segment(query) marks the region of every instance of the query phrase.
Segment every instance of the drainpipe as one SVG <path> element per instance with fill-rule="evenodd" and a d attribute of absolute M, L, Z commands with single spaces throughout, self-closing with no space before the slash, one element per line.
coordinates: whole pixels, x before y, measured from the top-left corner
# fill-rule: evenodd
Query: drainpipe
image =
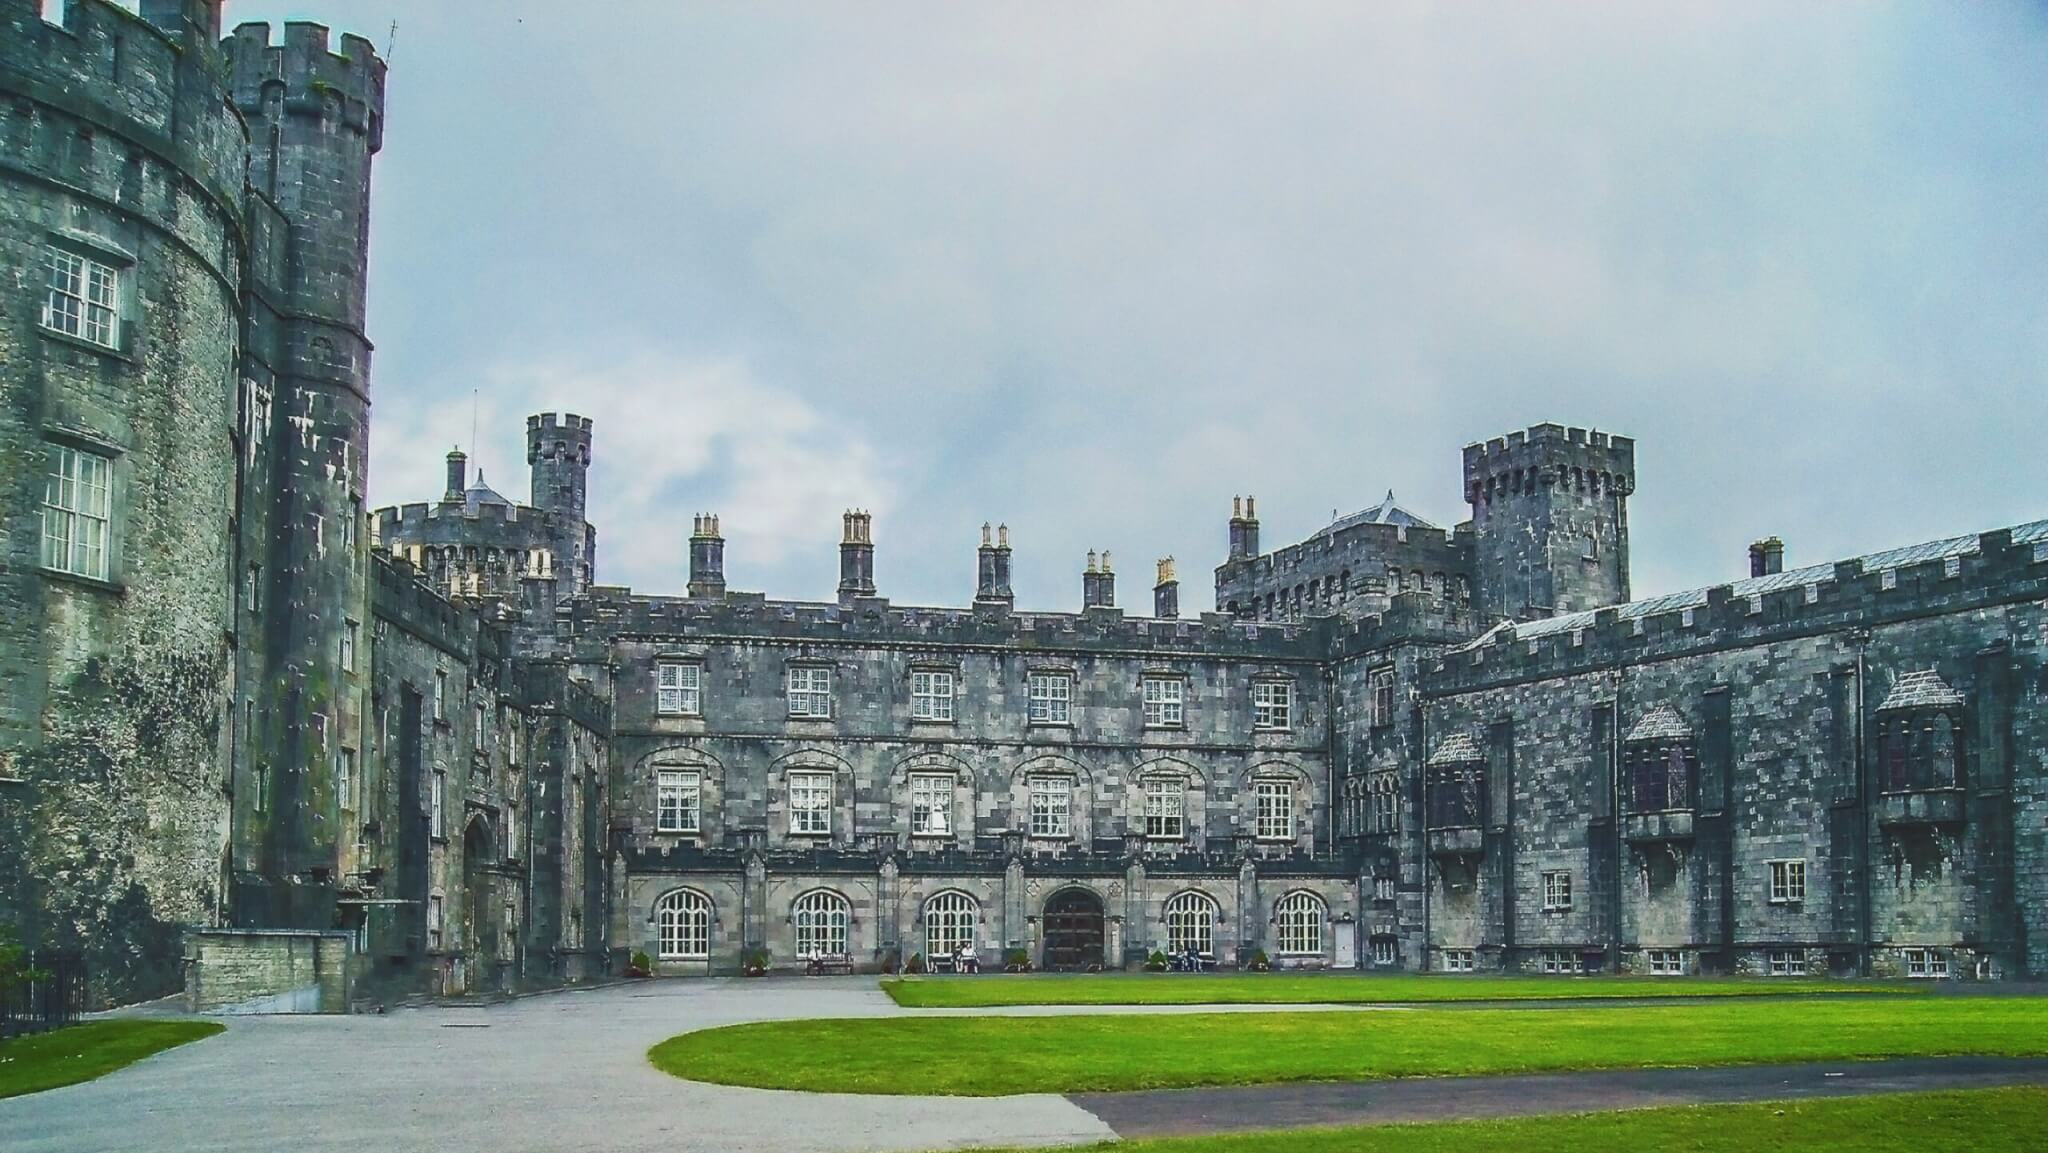
<path fill-rule="evenodd" d="M 1866 637 L 1858 635 L 1856 663 L 1856 709 L 1854 731 L 1855 750 L 1854 761 L 1856 775 L 1857 849 L 1855 860 L 1858 874 L 1859 956 L 1859 976 L 1870 977 L 1872 969 L 1872 880 L 1869 855 L 1868 778 L 1866 751 L 1866 727 L 1867 701 L 1865 651 Z"/>
<path fill-rule="evenodd" d="M 1614 701 L 1612 705 L 1608 749 L 1608 789 L 1613 845 L 1614 864 L 1609 888 L 1608 971 L 1619 974 L 1622 937 L 1622 888 L 1627 857 L 1620 785 L 1622 732 L 1622 702 L 1626 665 L 1616 668 Z"/>
<path fill-rule="evenodd" d="M 1422 920 L 1421 954 L 1418 959 L 1422 972 L 1427 973 L 1428 950 L 1431 942 L 1431 890 L 1427 832 L 1428 810 L 1427 752 L 1429 747 L 1427 717 L 1426 710 L 1418 709 L 1418 721 L 1416 727 L 1418 738 L 1417 759 L 1420 803 L 1416 806 L 1419 832 L 1415 856 L 1421 868 Z M 1397 816 L 1396 838 L 1399 833 Z M 1398 899 L 1396 905 L 1398 922 Z"/>

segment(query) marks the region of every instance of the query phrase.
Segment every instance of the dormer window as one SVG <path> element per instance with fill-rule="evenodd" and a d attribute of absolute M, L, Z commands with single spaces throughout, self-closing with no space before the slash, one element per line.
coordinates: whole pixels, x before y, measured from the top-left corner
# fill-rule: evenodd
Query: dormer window
<path fill-rule="evenodd" d="M 1961 723 L 1965 700 L 1932 669 L 1908 673 L 1898 678 L 1877 711 L 1881 782 L 1886 791 L 1899 792 L 1955 788 L 1963 781 Z"/>
<path fill-rule="evenodd" d="M 1428 784 L 1428 821 L 1431 828 L 1468 828 L 1480 826 L 1484 821 L 1486 767 L 1483 753 L 1470 736 L 1455 732 L 1443 741 L 1427 762 Z"/>
<path fill-rule="evenodd" d="M 1640 813 L 1692 809 L 1697 769 L 1696 739 L 1683 717 L 1671 706 L 1660 705 L 1648 711 L 1626 735 L 1624 754 L 1630 788 L 1630 811 Z"/>

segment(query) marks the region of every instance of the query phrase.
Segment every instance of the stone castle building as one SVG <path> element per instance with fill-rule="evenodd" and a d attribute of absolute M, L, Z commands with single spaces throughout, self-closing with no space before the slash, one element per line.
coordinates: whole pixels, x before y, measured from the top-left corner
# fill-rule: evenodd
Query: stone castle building
<path fill-rule="evenodd" d="M 1233 507 L 1212 612 L 1184 617 L 1172 561 L 1160 562 L 1149 617 L 1119 609 L 1110 555 L 1087 558 L 1078 613 L 1016 607 L 1008 530 L 984 529 L 972 598 L 955 608 L 894 605 L 876 585 L 873 519 L 845 513 L 835 598 L 785 602 L 728 587 L 720 518 L 694 518 L 680 595 L 600 585 L 587 502 L 592 422 L 544 413 L 528 420 L 529 501 L 501 497 L 455 453 L 439 500 L 366 512 L 370 344 L 363 327 L 370 169 L 382 139 L 385 68 L 368 42 L 308 24 L 221 30 L 208 0 L 73 1 L 55 24 L 30 0 L 0 0 L 0 253 L 23 274 L 0 284 L 0 453 L 19 463 L 0 483 L 0 915 L 33 943 L 86 948 L 105 1000 L 152 996 L 184 982 L 204 1004 L 333 1009 L 365 998 L 519 988 L 616 971 L 638 950 L 674 975 L 793 964 L 814 951 L 881 968 L 960 951 L 1063 968 L 1131 965 L 1153 950 L 1201 949 L 1227 964 L 1432 971 L 1862 973 L 1961 978 L 2048 974 L 2048 521 L 1788 571 L 1775 539 L 1754 546 L 1746 580 L 1633 601 L 1626 508 L 1636 486 L 1632 440 L 1548 423 L 1464 449 L 1465 523 L 1436 527 L 1388 498 L 1294 545 L 1262 552 L 1255 502 Z"/>

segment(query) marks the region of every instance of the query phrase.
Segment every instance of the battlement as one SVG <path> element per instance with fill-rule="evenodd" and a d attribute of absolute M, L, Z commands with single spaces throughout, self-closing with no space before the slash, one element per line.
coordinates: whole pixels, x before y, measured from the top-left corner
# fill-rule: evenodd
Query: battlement
<path fill-rule="evenodd" d="M 232 100 L 247 115 L 293 114 L 319 117 L 367 135 L 373 152 L 381 147 L 384 118 L 386 66 L 370 41 L 360 36 L 343 34 L 339 54 L 330 49 L 330 31 L 326 26 L 310 22 L 286 22 L 281 45 L 272 42 L 270 25 L 258 21 L 238 25 L 221 46 L 228 60 Z M 266 109 L 266 101 L 276 99 L 276 108 Z"/>
<path fill-rule="evenodd" d="M 1595 610 L 1497 626 L 1483 636 L 1445 654 L 1424 677 L 1424 692 L 1445 694 L 1851 629 L 2048 596 L 2048 520 L 1896 549 L 1826 565 L 1812 566 Z"/>
<path fill-rule="evenodd" d="M 1570 487 L 1626 495 L 1635 489 L 1634 442 L 1632 438 L 1545 422 L 1505 436 L 1467 445 L 1463 451 L 1463 476 L 1468 500 L 1532 492 L 1545 487 Z"/>
<path fill-rule="evenodd" d="M 89 132 L 127 142 L 155 165 L 173 169 L 185 179 L 171 182 L 146 173 L 145 188 L 179 184 L 201 190 L 231 228 L 241 215 L 247 142 L 245 127 L 227 104 L 209 40 L 183 21 L 188 13 L 174 0 L 154 0 L 144 5 L 154 22 L 105 0 L 70 0 L 58 25 L 44 18 L 42 0 L 0 0 L 0 92 L 28 99 L 76 126 L 62 134 L 82 141 Z M 133 190 L 120 196 L 125 148 L 63 176 L 110 200 L 132 205 Z M 27 146 L 30 133 L 7 133 L 0 143 L 14 161 L 34 168 L 65 159 L 66 149 L 51 155 Z M 146 193 L 141 203 L 145 218 L 167 221 L 176 214 Z M 204 19 L 207 6 L 199 0 L 183 0 L 192 17 Z M 93 151 L 114 151 L 103 143 Z"/>
<path fill-rule="evenodd" d="M 997 605 L 973 608 L 895 607 L 884 598 L 861 596 L 844 603 L 773 601 L 758 593 L 728 593 L 719 599 L 642 596 L 619 586 L 592 586 L 584 595 L 558 607 L 557 630 L 572 640 L 605 642 L 623 636 L 679 639 L 741 636 L 753 640 L 831 644 L 929 646 L 1047 652 L 1066 651 L 1168 653 L 1273 661 L 1319 661 L 1327 647 L 1325 626 L 1315 623 L 1263 624 L 1237 621 L 1222 613 L 1204 613 L 1198 620 L 1130 617 L 1111 607 L 1078 613 L 1016 612 Z"/>
<path fill-rule="evenodd" d="M 550 412 L 528 416 L 527 436 L 529 465 L 541 459 L 553 459 L 571 454 L 585 466 L 590 464 L 593 420 L 573 413 L 557 414 Z"/>
<path fill-rule="evenodd" d="M 478 618 L 437 591 L 421 577 L 420 572 L 404 559 L 372 551 L 373 584 L 371 597 L 373 610 L 382 618 L 459 658 L 468 661 L 472 649 L 469 625 Z"/>

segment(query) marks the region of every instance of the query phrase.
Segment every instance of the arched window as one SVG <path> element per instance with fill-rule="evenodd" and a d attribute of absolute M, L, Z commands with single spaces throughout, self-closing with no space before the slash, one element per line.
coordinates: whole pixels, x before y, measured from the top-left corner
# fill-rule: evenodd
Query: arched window
<path fill-rule="evenodd" d="M 1324 948 L 1324 926 L 1326 918 L 1326 905 L 1313 892 L 1297 891 L 1282 897 L 1275 907 L 1277 953 L 1284 955 L 1320 955 Z"/>
<path fill-rule="evenodd" d="M 925 904 L 926 957 L 957 952 L 962 946 L 973 947 L 978 917 L 978 902 L 967 894 L 954 889 L 933 895 Z"/>
<path fill-rule="evenodd" d="M 657 903 L 655 910 L 659 936 L 658 951 L 661 960 L 705 959 L 709 957 L 710 931 L 712 908 L 710 900 L 703 894 L 694 890 L 680 889 L 665 894 Z"/>
<path fill-rule="evenodd" d="M 848 928 L 850 920 L 850 906 L 844 897 L 828 890 L 815 890 L 798 897 L 792 907 L 792 919 L 795 930 L 797 954 L 801 958 L 821 954 L 848 954 Z"/>
<path fill-rule="evenodd" d="M 1212 952 L 1212 927 L 1216 919 L 1217 904 L 1205 894 L 1187 890 L 1169 899 L 1164 909 L 1169 951 L 1177 955 L 1192 949 L 1198 953 L 1207 954 Z"/>

